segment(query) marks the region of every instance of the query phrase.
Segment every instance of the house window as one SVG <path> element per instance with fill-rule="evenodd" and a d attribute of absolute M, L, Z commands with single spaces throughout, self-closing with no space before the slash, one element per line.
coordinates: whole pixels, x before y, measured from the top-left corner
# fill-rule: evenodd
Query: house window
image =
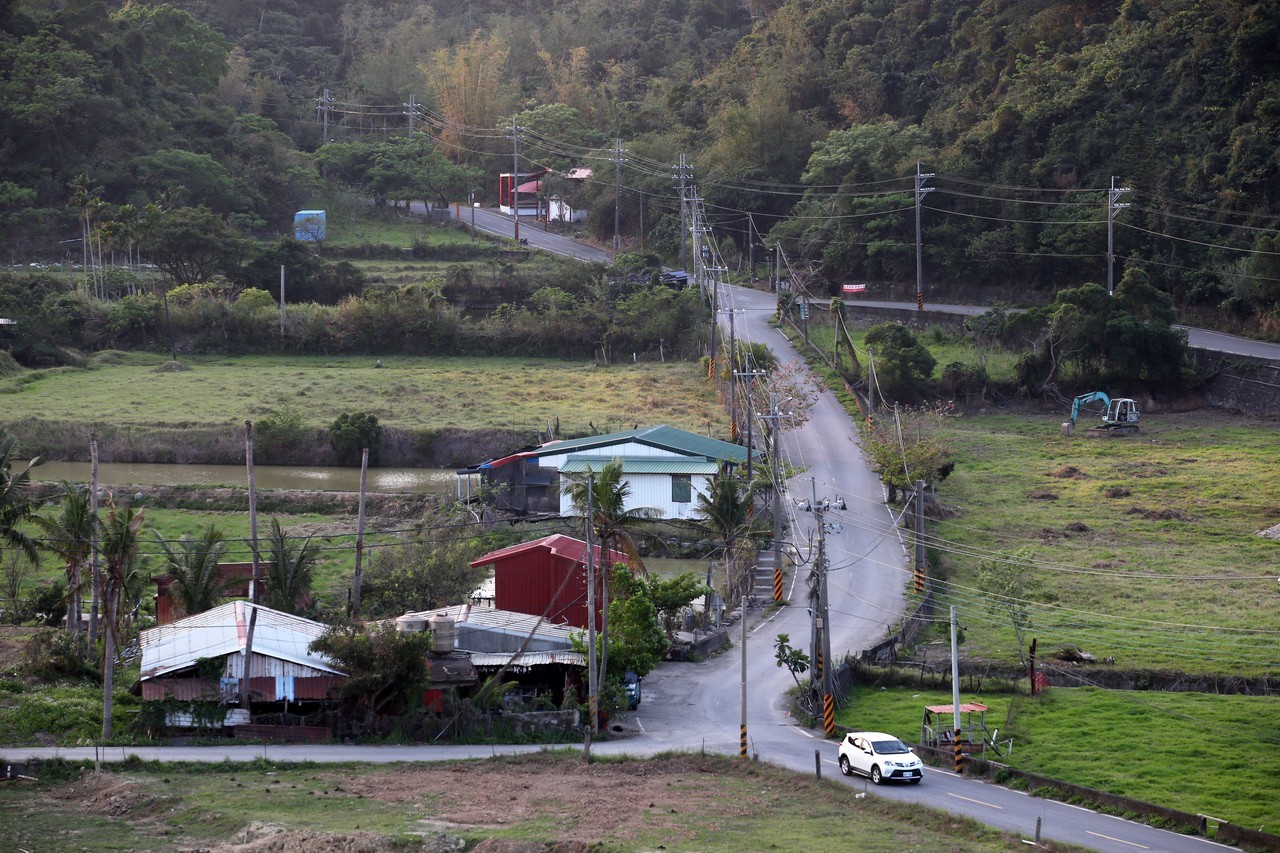
<path fill-rule="evenodd" d="M 672 503 L 690 503 L 692 500 L 692 494 L 691 475 L 685 475 L 677 474 L 672 476 Z"/>

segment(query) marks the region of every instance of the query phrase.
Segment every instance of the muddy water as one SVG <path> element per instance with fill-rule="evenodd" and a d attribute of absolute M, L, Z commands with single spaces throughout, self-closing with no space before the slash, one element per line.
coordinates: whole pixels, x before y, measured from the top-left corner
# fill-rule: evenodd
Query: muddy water
<path fill-rule="evenodd" d="M 237 465 L 198 465 L 135 463 L 100 463 L 98 482 L 104 486 L 143 485 L 198 485 L 247 487 L 247 468 Z M 360 468 L 255 465 L 256 488 L 340 491 L 358 492 L 360 487 Z M 368 492 L 451 493 L 455 491 L 455 475 L 453 469 L 399 468 L 377 468 L 368 470 L 366 485 Z M 92 466 L 87 462 L 47 462 L 31 470 L 33 482 L 90 482 Z M 26 461 L 18 461 L 11 469 L 16 472 L 26 469 Z"/>

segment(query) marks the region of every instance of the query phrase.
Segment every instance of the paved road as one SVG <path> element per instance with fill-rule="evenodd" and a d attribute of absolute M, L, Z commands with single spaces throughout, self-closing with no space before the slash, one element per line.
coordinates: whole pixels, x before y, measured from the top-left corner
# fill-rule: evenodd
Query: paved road
<path fill-rule="evenodd" d="M 520 223 L 520 237 L 528 241 L 530 247 L 589 262 L 608 264 L 612 262 L 612 253 L 579 241 L 571 237 L 543 230 L 543 224 L 529 217 L 522 217 Z M 512 217 L 493 208 L 475 208 L 472 212 L 464 204 L 454 215 L 469 229 L 473 222 L 477 232 L 514 239 L 515 221 Z M 416 211 L 422 213 L 422 208 L 419 202 Z"/>
<path fill-rule="evenodd" d="M 792 645 L 808 650 L 810 630 L 804 583 L 810 566 L 806 562 L 793 572 L 783 596 L 791 605 L 748 618 L 745 645 L 737 628 L 732 649 L 696 663 L 663 663 L 645 679 L 645 699 L 639 711 L 619 717 L 625 731 L 616 739 L 595 744 L 592 751 L 602 754 L 650 755 L 674 749 L 738 754 L 745 650 L 748 753 L 792 770 L 840 778 L 836 762 L 836 744 L 794 724 L 789 715 L 786 691 L 795 684 L 789 672 L 774 663 L 773 645 L 778 633 L 788 633 Z M 816 536 L 814 515 L 796 509 L 799 500 L 844 498 L 846 508 L 828 514 L 829 594 L 833 652 L 836 657 L 872 646 L 903 612 L 909 561 L 879 481 L 858 451 L 856 429 L 831 393 L 823 393 L 807 424 L 784 433 L 782 451 L 788 462 L 804 470 L 786 485 L 790 550 L 803 561 L 811 557 Z M 930 767 L 921 786 L 875 788 L 877 796 L 928 804 L 1031 839 L 1040 820 L 1041 837 L 1099 850 L 1203 851 L 1216 844 L 1027 795 Z M 131 754 L 147 760 L 194 761 L 248 760 L 385 762 L 446 760 L 537 751 L 537 746 L 225 746 L 210 747 L 0 748 L 0 762 L 59 756 L 72 760 L 119 761 Z M 787 340 L 771 324 L 773 295 L 757 291 L 727 287 L 721 292 L 722 325 L 727 331 L 730 315 L 739 339 L 766 343 L 784 363 L 800 358 Z M 477 227 L 500 227 L 489 218 L 477 215 Z M 862 791 L 870 785 L 850 778 L 846 782 Z M 869 728 L 880 728 L 875 720 L 857 721 Z M 960 312 L 975 313 L 982 310 L 953 305 Z M 490 212 L 492 219 L 511 221 Z"/>
<path fill-rule="evenodd" d="M 1188 345 L 1193 348 L 1230 355 L 1240 355 L 1280 362 L 1280 344 L 1258 341 L 1237 336 L 1186 325 L 1174 325 L 1179 329 L 1186 331 L 1188 336 Z M 971 316 L 985 313 L 989 308 L 982 306 L 947 304 L 925 304 L 926 310 Z M 860 305 L 911 311 L 916 309 L 915 303 L 852 299 L 847 299 L 846 304 L 854 310 Z"/>

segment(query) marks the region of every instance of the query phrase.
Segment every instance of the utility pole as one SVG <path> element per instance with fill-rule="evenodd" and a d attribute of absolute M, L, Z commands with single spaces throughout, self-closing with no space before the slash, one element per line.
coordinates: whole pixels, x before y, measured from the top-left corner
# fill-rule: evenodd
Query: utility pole
<path fill-rule="evenodd" d="M 285 265 L 282 264 L 280 268 L 280 332 L 282 336 L 285 332 L 286 312 L 285 277 Z"/>
<path fill-rule="evenodd" d="M 321 97 L 317 101 L 317 111 L 321 114 L 322 122 L 322 145 L 330 143 L 329 132 L 329 120 L 333 102 L 328 88 L 325 88 Z"/>
<path fill-rule="evenodd" d="M 513 159 L 513 169 L 510 196 L 514 219 L 514 238 L 518 245 L 520 238 L 520 214 L 518 197 L 519 193 L 518 189 L 520 179 L 518 163 L 519 159 L 519 134 L 522 129 L 515 124 L 515 118 L 513 114 L 512 121 Z"/>
<path fill-rule="evenodd" d="M 1114 289 L 1114 248 L 1113 235 L 1115 215 L 1118 210 L 1130 207 L 1130 203 L 1122 203 L 1118 201 L 1123 195 L 1132 192 L 1131 188 L 1119 188 L 1115 186 L 1115 177 L 1111 176 L 1111 187 L 1108 194 L 1108 205 L 1107 262 L 1107 287 L 1108 295 L 1113 295 Z"/>
<path fill-rule="evenodd" d="M 621 191 L 620 172 L 623 152 L 620 138 L 616 138 L 614 158 L 615 168 L 615 206 L 613 248 L 615 260 L 620 251 L 620 195 Z"/>
<path fill-rule="evenodd" d="M 835 702 L 832 672 L 827 583 L 828 565 L 825 547 L 825 535 L 826 531 L 825 512 L 830 503 L 829 498 L 819 502 L 816 495 L 816 480 L 811 504 L 818 530 L 818 553 L 809 577 L 812 624 L 811 651 L 813 663 L 811 685 L 811 692 L 816 693 L 821 689 L 822 701 L 821 715 L 825 734 L 829 737 L 835 733 Z"/>
<path fill-rule="evenodd" d="M 742 371 L 735 372 L 735 376 L 746 380 L 746 389 L 744 393 L 747 409 L 747 451 L 748 449 L 746 468 L 748 485 L 753 480 L 753 421 L 754 421 L 752 393 L 755 377 L 768 375 L 763 371 Z"/>
<path fill-rule="evenodd" d="M 748 754 L 747 694 L 747 597 L 744 591 L 741 603 L 741 641 L 740 714 L 740 731 L 739 758 L 746 758 Z"/>
<path fill-rule="evenodd" d="M 925 194 L 932 192 L 934 188 L 924 187 L 924 181 L 934 176 L 934 173 L 921 173 L 919 160 L 915 180 L 915 217 L 916 257 L 916 281 L 917 287 L 916 298 L 918 311 L 923 311 L 922 266 L 921 204 Z"/>
<path fill-rule="evenodd" d="M 366 499 L 366 490 L 369 450 L 366 446 L 362 451 L 362 457 L 355 552 L 355 562 L 352 595 L 352 618 L 358 621 L 361 615 L 362 577 Z"/>
<path fill-rule="evenodd" d="M 686 164 L 685 155 L 683 151 L 679 156 L 678 171 L 677 176 L 679 184 L 681 206 L 680 211 L 681 218 L 680 227 L 680 247 L 681 269 L 688 273 L 687 253 L 688 215 L 686 192 L 687 182 L 691 170 Z"/>
<path fill-rule="evenodd" d="M 254 604 L 259 603 L 261 582 L 257 524 L 256 489 L 254 466 L 254 452 L 252 420 L 246 420 L 246 458 L 248 489 L 251 549 L 252 580 L 250 594 L 250 601 Z"/>
<path fill-rule="evenodd" d="M 950 608 L 950 633 L 953 712 L 953 742 L 955 746 L 955 769 L 957 773 L 963 773 L 963 758 L 961 720 L 960 713 L 957 629 L 956 608 L 953 604 Z"/>
<path fill-rule="evenodd" d="M 924 480 L 917 480 L 915 484 L 916 493 L 915 498 L 915 567 L 913 575 L 914 591 L 922 596 L 926 590 L 927 566 L 926 562 L 924 536 L 924 496 L 925 484 Z"/>
<path fill-rule="evenodd" d="M 589 731 L 592 735 L 598 732 L 598 694 L 596 656 L 596 635 L 597 607 L 596 603 L 593 528 L 594 509 L 593 505 L 594 477 L 589 468 L 587 484 L 587 512 L 585 528 L 587 547 L 588 669 L 588 706 L 590 718 Z"/>
<path fill-rule="evenodd" d="M 403 105 L 406 109 L 406 113 L 408 118 L 408 136 L 412 140 L 414 132 L 414 119 L 416 112 L 415 96 L 411 93 L 408 103 Z"/>

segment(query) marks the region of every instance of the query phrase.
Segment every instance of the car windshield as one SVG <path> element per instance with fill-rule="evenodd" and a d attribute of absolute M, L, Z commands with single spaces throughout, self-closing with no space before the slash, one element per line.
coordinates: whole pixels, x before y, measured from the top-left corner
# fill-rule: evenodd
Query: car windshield
<path fill-rule="evenodd" d="M 909 751 L 905 744 L 897 739 L 877 741 L 872 743 L 873 750 L 878 754 L 897 754 L 906 753 Z"/>

